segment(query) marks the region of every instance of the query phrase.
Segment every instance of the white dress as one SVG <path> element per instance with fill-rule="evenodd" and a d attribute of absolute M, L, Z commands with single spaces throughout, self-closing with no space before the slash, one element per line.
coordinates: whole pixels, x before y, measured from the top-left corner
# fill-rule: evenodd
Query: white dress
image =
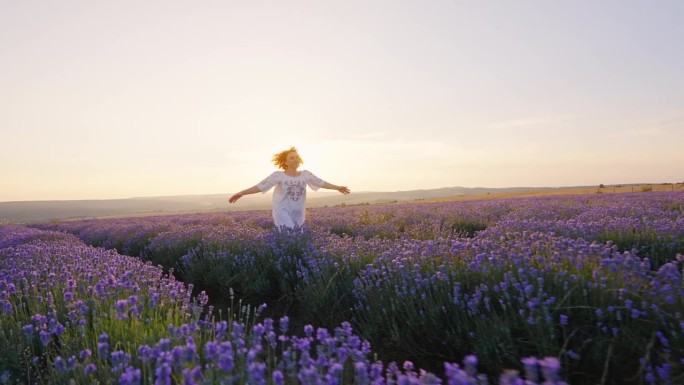
<path fill-rule="evenodd" d="M 307 185 L 315 191 L 324 185 L 325 181 L 317 177 L 309 171 L 302 170 L 299 175 L 293 177 L 286 174 L 282 171 L 276 171 L 256 185 L 262 193 L 269 190 L 275 185 L 272 201 L 272 212 L 275 225 L 279 228 L 283 226 L 290 228 L 303 225 L 305 218 L 305 211 L 306 189 Z"/>

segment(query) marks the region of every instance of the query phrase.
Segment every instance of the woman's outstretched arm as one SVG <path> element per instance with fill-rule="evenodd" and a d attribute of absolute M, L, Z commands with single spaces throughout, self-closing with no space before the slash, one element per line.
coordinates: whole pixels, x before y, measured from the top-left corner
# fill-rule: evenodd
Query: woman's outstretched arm
<path fill-rule="evenodd" d="M 349 194 L 350 192 L 349 188 L 345 186 L 339 186 L 331 184 L 327 182 L 325 182 L 325 184 L 321 187 L 328 189 L 336 190 L 345 195 Z"/>
<path fill-rule="evenodd" d="M 235 194 L 229 198 L 229 203 L 233 203 L 235 202 L 242 197 L 242 196 L 257 193 L 262 191 L 256 186 L 256 185 L 249 188 Z"/>

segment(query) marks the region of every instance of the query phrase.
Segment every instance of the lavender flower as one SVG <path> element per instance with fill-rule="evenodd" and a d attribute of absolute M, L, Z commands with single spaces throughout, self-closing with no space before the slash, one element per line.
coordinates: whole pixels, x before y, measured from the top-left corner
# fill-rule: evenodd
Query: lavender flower
<path fill-rule="evenodd" d="M 539 380 L 538 369 L 538 360 L 533 357 L 527 357 L 522 359 L 522 363 L 524 364 L 525 376 L 526 379 L 531 382 L 535 383 Z"/>
<path fill-rule="evenodd" d="M 274 370 L 272 374 L 273 382 L 277 385 L 283 385 L 285 379 L 283 373 L 279 370 Z"/>
<path fill-rule="evenodd" d="M 142 377 L 141 370 L 128 366 L 121 376 L 119 380 L 119 385 L 137 385 L 141 384 Z"/>
<path fill-rule="evenodd" d="M 248 375 L 248 383 L 258 385 L 266 385 L 266 365 L 263 363 L 254 362 L 249 364 L 247 369 Z"/>
<path fill-rule="evenodd" d="M 57 356 L 54 361 L 54 367 L 57 372 L 61 374 L 65 373 L 67 369 L 67 367 L 66 363 L 62 357 L 61 356 Z"/>
<path fill-rule="evenodd" d="M 87 365 L 84 370 L 85 374 L 88 375 L 95 373 L 97 371 L 97 367 L 95 364 L 91 363 L 92 364 Z"/>
<path fill-rule="evenodd" d="M 537 362 L 541 368 L 542 374 L 545 380 L 553 384 L 562 384 L 559 382 L 560 378 L 559 372 L 560 370 L 560 363 L 558 359 L 554 357 L 547 357 Z"/>
<path fill-rule="evenodd" d="M 154 385 L 171 385 L 172 368 L 168 363 L 164 362 L 156 367 L 155 374 L 155 380 Z"/>

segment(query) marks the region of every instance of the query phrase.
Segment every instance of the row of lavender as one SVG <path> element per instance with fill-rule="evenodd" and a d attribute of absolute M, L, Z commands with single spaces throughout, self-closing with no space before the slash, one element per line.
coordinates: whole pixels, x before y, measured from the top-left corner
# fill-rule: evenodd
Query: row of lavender
<path fill-rule="evenodd" d="M 216 321 L 211 311 L 202 314 L 208 297 L 203 293 L 191 297 L 192 285 L 187 286 L 148 263 L 104 249 L 87 246 L 75 237 L 62 233 L 5 225 L 0 228 L 0 383 L 62 384 L 81 383 L 162 384 L 437 384 L 442 381 L 432 373 L 417 369 L 407 360 L 401 367 L 371 360 L 371 345 L 354 334 L 350 323 L 343 323 L 333 331 L 320 327 L 305 326 L 300 336 L 289 334 L 289 319 L 283 316 L 277 324 L 270 317 L 257 324 L 259 309 L 252 310 L 239 304 L 235 312 L 229 308 L 223 320 Z M 448 384 L 484 384 L 487 380 L 476 372 L 477 358 L 467 356 L 462 370 L 457 364 L 445 362 L 445 377 Z M 548 381 L 557 378 L 560 363 L 554 358 L 539 359 L 527 358 L 524 363 L 530 383 L 537 383 L 539 369 Z M 509 371 L 500 377 L 503 383 L 517 384 L 521 382 L 516 372 Z"/>
<path fill-rule="evenodd" d="M 68 222 L 39 227 L 71 232 L 90 244 L 111 247 L 179 271 L 184 281 L 207 290 L 213 298 L 226 298 L 230 289 L 294 313 L 300 321 L 329 326 L 350 320 L 363 337 L 369 339 L 381 357 L 405 357 L 435 371 L 438 363 L 474 352 L 491 374 L 519 364 L 519 356 L 559 356 L 568 378 L 577 383 L 661 381 L 681 381 L 684 352 L 683 288 L 681 261 L 684 248 L 684 194 L 675 192 L 501 200 L 492 201 L 330 208 L 309 210 L 308 228 L 293 233 L 273 230 L 268 211 Z"/>

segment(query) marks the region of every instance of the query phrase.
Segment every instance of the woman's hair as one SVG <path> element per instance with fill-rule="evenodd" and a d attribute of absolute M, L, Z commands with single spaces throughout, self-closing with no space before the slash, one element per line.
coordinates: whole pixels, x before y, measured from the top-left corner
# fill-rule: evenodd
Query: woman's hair
<path fill-rule="evenodd" d="M 287 169 L 286 161 L 287 159 L 287 155 L 291 152 L 295 152 L 299 157 L 299 155 L 295 147 L 290 147 L 290 149 L 282 151 L 273 155 L 272 160 L 272 161 L 277 167 L 282 169 L 285 170 Z M 300 156 L 300 163 L 304 163 Z"/>

